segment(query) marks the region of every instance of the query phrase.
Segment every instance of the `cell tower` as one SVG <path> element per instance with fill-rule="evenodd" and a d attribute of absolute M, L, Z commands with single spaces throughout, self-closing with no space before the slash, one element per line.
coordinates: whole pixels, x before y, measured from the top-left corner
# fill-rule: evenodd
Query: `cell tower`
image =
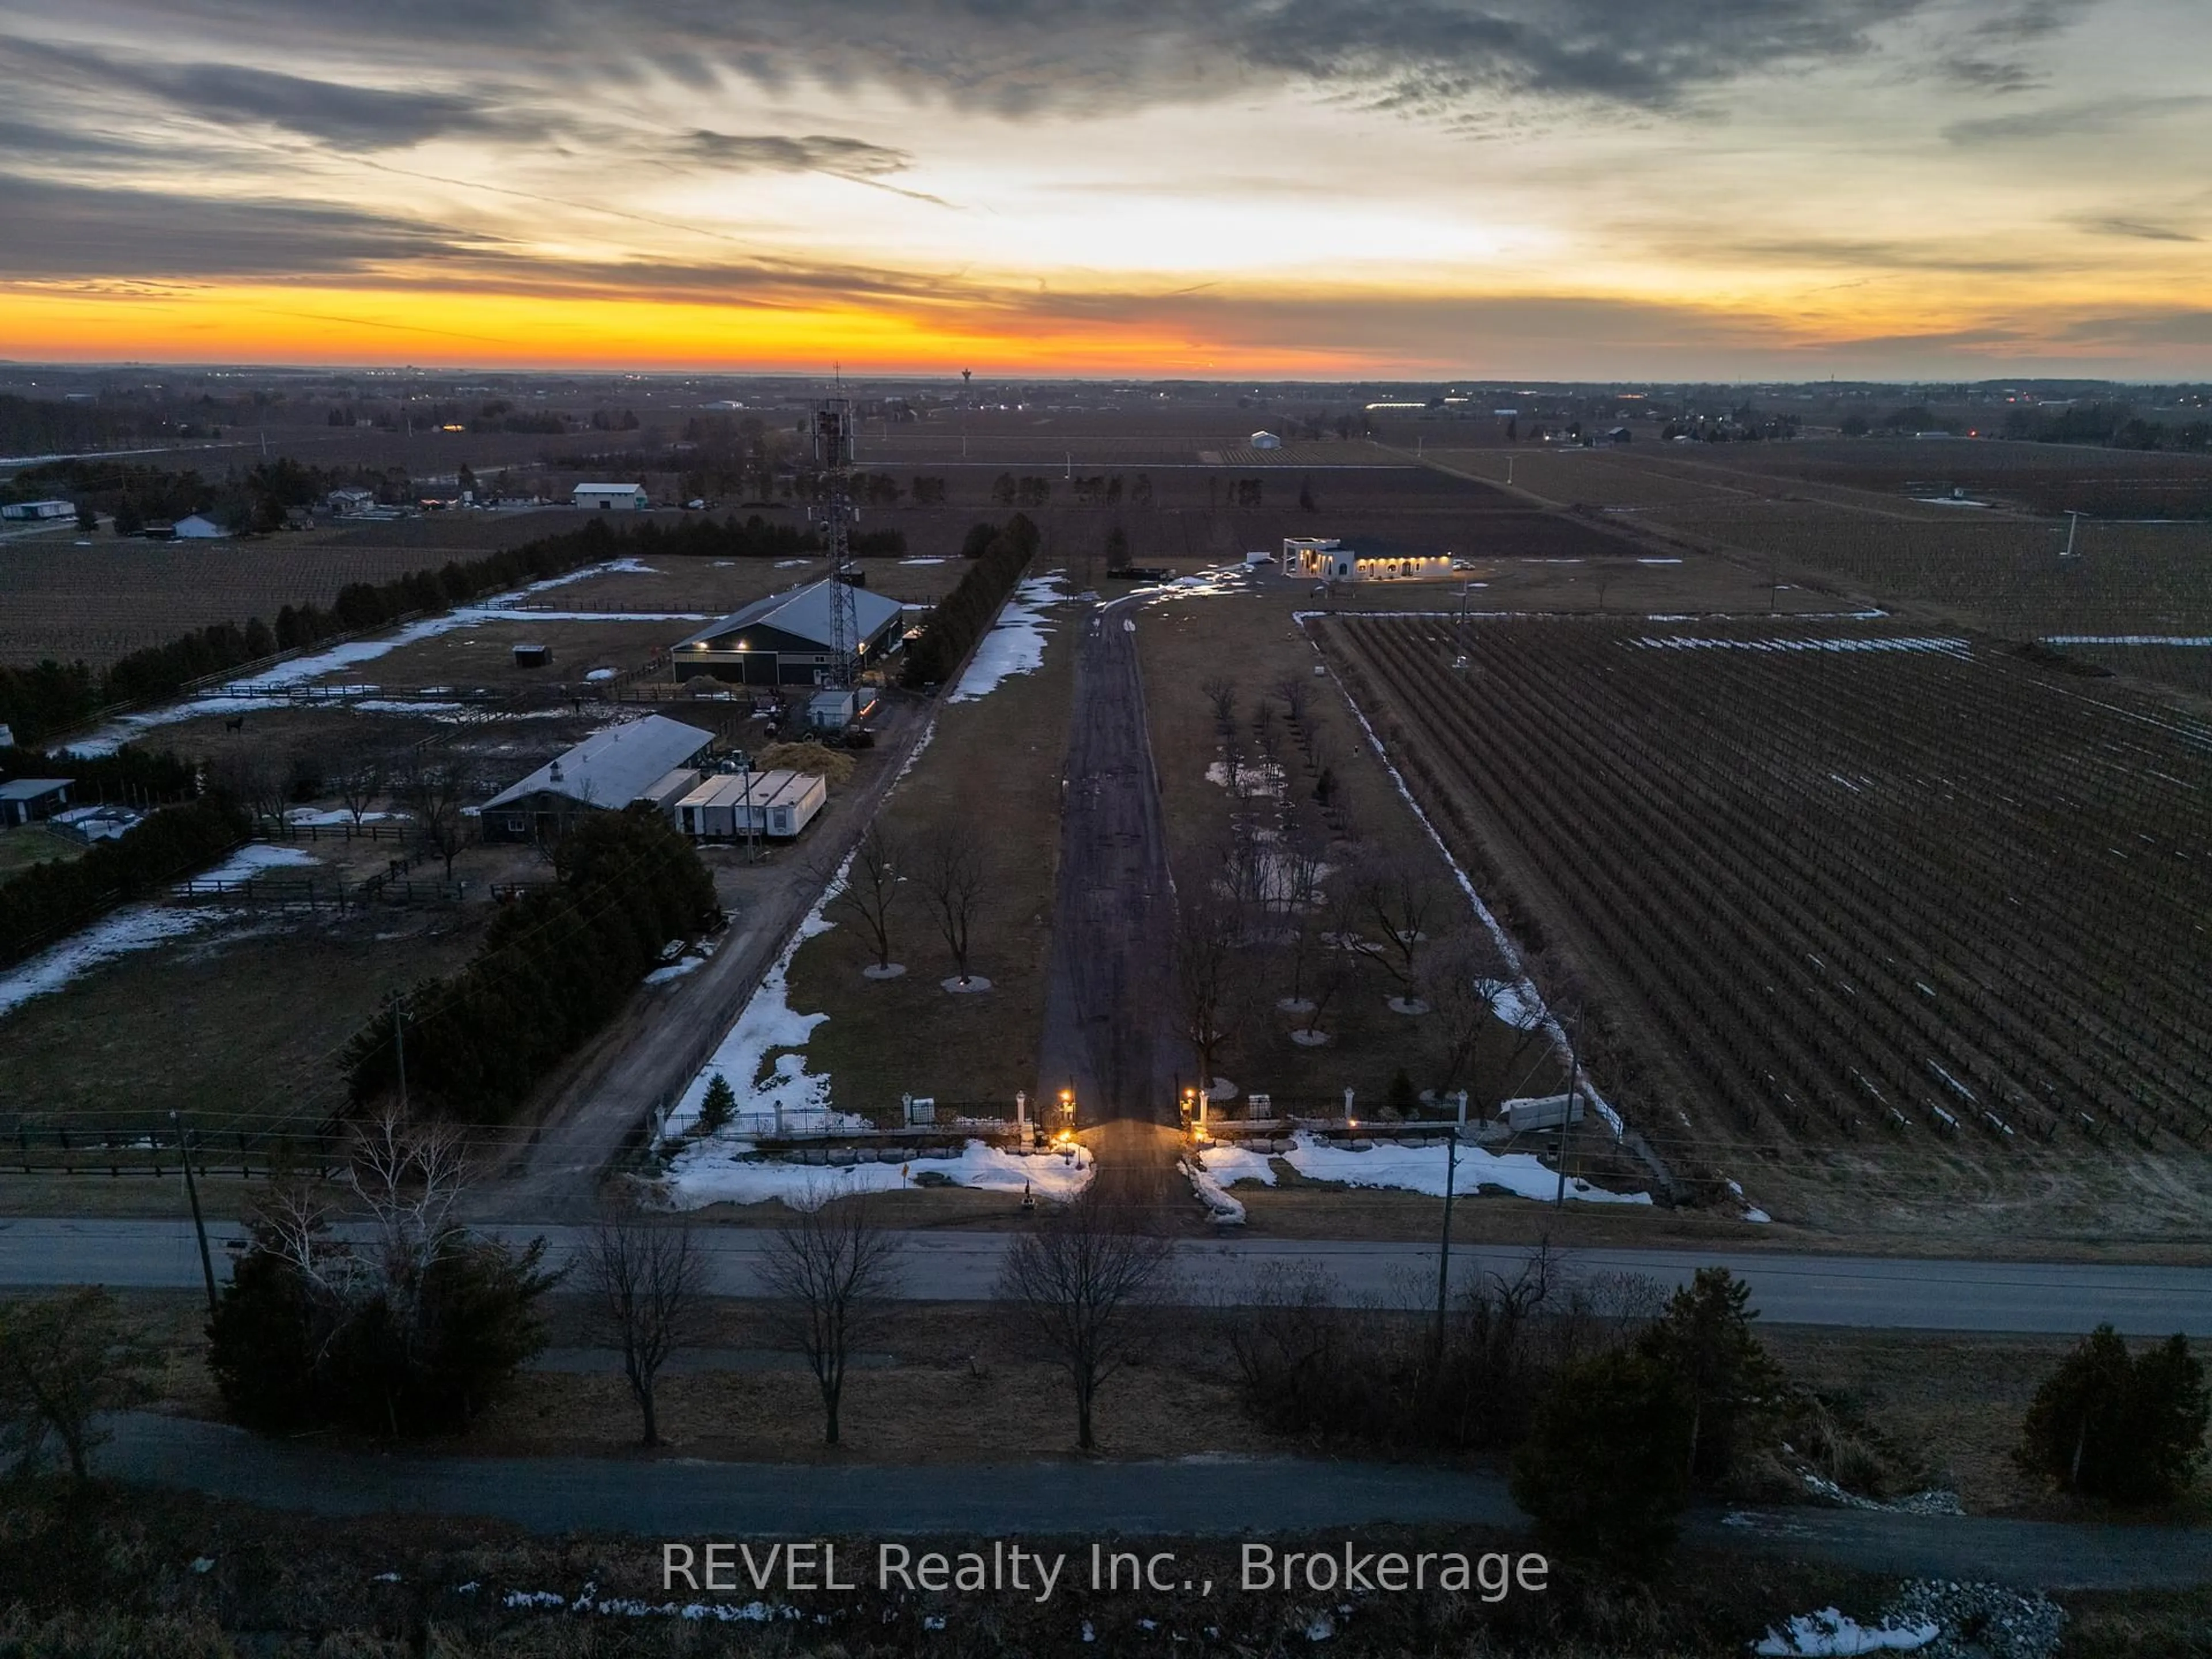
<path fill-rule="evenodd" d="M 830 558 L 829 583 L 830 663 L 828 684 L 838 689 L 850 689 L 856 679 L 854 659 L 859 632 L 850 568 L 849 527 L 856 514 L 850 499 L 854 438 L 851 403 L 841 392 L 817 406 L 814 420 L 815 459 L 823 482 L 824 523 Z"/>

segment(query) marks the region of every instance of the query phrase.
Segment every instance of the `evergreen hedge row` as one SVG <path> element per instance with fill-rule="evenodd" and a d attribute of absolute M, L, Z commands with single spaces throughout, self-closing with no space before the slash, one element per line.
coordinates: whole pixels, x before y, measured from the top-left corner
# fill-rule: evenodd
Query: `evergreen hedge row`
<path fill-rule="evenodd" d="M 1018 513 L 986 540 L 977 533 L 988 528 L 981 525 L 969 533 L 969 548 L 982 545 L 953 590 L 927 613 L 920 636 L 907 648 L 902 682 L 910 687 L 945 683 L 991 627 L 1035 555 L 1040 538 L 1036 525 Z"/>
<path fill-rule="evenodd" d="M 251 827 L 246 815 L 230 802 L 210 799 L 157 811 L 121 837 L 96 844 L 81 860 L 38 864 L 0 884 L 0 967 L 14 963 L 86 924 L 118 902 L 157 895 L 169 884 L 204 870 L 244 841 Z"/>
<path fill-rule="evenodd" d="M 720 916 L 712 879 L 688 842 L 656 812 L 640 810 L 590 814 L 577 823 L 556 851 L 556 885 L 516 900 L 498 915 L 477 956 L 458 974 L 421 982 L 405 1000 L 404 1059 L 410 1108 L 465 1123 L 504 1122 L 524 1103 L 537 1083 L 617 1012 L 673 939 L 695 937 Z M 393 1012 L 387 1007 L 355 1036 L 345 1056 L 352 1096 L 357 1103 L 397 1094 L 399 1045 L 394 1043 Z"/>

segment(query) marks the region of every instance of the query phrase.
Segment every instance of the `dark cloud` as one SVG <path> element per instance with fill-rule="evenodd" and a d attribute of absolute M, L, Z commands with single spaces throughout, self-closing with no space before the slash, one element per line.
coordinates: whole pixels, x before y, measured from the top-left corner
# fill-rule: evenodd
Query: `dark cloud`
<path fill-rule="evenodd" d="M 1923 271 L 2019 276 L 2071 268 L 2072 262 L 2054 258 L 1999 255 L 1980 245 L 1948 246 L 1939 242 L 1808 236 L 1705 237 L 1663 243 L 1662 251 L 1685 260 L 1720 260 L 1754 265 L 1793 267 L 1818 266 L 1855 271 Z"/>
<path fill-rule="evenodd" d="M 0 241 L 0 279 L 289 277 L 350 273 L 382 263 L 449 260 L 471 252 L 469 247 L 432 229 L 367 212 L 274 201 L 198 199 L 146 191 L 71 185 L 0 173 L 0 222 L 9 228 Z"/>
<path fill-rule="evenodd" d="M 2069 343 L 2126 347 L 2212 346 L 2212 309 L 2196 308 L 2166 312 L 2143 312 L 2078 320 L 2064 329 L 2059 337 Z"/>
<path fill-rule="evenodd" d="M 851 0 L 840 6 L 797 6 L 786 0 L 635 0 L 614 15 L 598 0 L 392 0 L 356 11 L 276 0 L 80 0 L 71 9 L 85 29 L 159 31 L 159 38 L 210 43 L 204 56 L 247 55 L 273 41 L 317 60 L 389 61 L 398 41 L 431 63 L 503 64 L 538 82 L 631 84 L 659 74 L 696 88 L 722 74 L 776 93 L 799 81 L 882 83 L 922 102 L 976 104 L 1004 114 L 1212 100 L 1289 82 L 1393 106 L 1460 108 L 1516 92 L 1660 107 L 1751 73 L 1864 52 L 1877 26 L 1926 9 L 1932 0 Z"/>
<path fill-rule="evenodd" d="M 143 53 L 122 53 L 15 39 L 0 39 L 0 70 L 20 85 L 64 82 L 80 92 L 103 90 L 151 97 L 182 113 L 221 124 L 270 125 L 345 149 L 373 149 L 404 147 L 450 133 L 527 133 L 538 128 L 472 99 L 442 92 L 366 87 L 221 62 L 165 63 Z"/>
<path fill-rule="evenodd" d="M 676 148 L 680 155 L 723 167 L 749 171 L 814 172 L 850 178 L 874 179 L 902 171 L 912 163 L 908 154 L 849 137 L 816 135 L 797 137 L 768 135 L 732 135 L 699 129 L 687 135 Z"/>

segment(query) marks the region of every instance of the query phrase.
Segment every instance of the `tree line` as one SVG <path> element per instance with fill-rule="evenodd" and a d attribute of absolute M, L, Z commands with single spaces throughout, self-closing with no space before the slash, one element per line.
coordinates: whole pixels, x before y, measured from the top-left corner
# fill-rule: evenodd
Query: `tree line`
<path fill-rule="evenodd" d="M 251 828 L 245 814 L 229 800 L 218 796 L 158 811 L 118 838 L 97 843 L 81 860 L 44 861 L 0 884 L 0 965 L 15 963 L 118 903 L 152 895 L 209 866 L 243 842 Z"/>
<path fill-rule="evenodd" d="M 963 553 L 973 562 L 951 592 L 927 611 L 920 636 L 907 647 L 902 681 L 909 687 L 944 683 L 993 624 L 1034 556 L 1041 538 L 1036 525 L 1024 514 L 1015 514 L 1000 528 L 980 523 L 970 530 Z"/>
<path fill-rule="evenodd" d="M 672 940 L 694 937 L 720 919 L 712 881 L 690 845 L 657 814 L 641 811 L 590 813 L 576 822 L 554 851 L 556 884 L 518 899 L 500 911 L 472 961 L 453 975 L 428 979 L 383 1009 L 353 1037 L 344 1057 L 352 1097 L 358 1103 L 402 1097 L 418 1112 L 467 1123 L 505 1121 L 544 1075 L 617 1012 Z"/>

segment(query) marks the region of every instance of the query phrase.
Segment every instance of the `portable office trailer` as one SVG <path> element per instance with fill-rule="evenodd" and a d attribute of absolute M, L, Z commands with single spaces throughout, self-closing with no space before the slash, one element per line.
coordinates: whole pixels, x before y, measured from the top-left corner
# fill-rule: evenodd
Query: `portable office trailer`
<path fill-rule="evenodd" d="M 763 775 L 777 780 L 776 790 L 764 800 L 756 788 L 753 809 L 764 834 L 773 840 L 795 838 L 826 804 L 826 781 L 820 776 L 793 771 Z"/>
<path fill-rule="evenodd" d="M 676 805 L 676 824 L 684 834 L 700 840 L 727 840 L 737 832 L 736 817 L 744 781 L 742 775 L 715 775 L 701 781 L 680 798 Z"/>
<path fill-rule="evenodd" d="M 773 840 L 795 838 L 826 804 L 826 785 L 823 778 L 785 769 L 745 774 L 719 775 L 695 787 L 676 804 L 678 827 L 696 840 L 726 840 L 759 835 Z"/>

